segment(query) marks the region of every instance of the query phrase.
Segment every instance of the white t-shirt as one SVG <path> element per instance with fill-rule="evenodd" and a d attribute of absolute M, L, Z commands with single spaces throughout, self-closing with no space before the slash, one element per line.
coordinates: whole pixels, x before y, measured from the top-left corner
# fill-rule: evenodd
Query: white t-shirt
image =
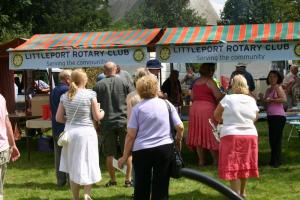
<path fill-rule="evenodd" d="M 227 95 L 220 101 L 221 106 L 225 109 L 222 116 L 223 120 L 223 126 L 220 133 L 220 137 L 228 135 L 257 135 L 257 131 L 253 120 L 255 120 L 257 112 L 259 111 L 258 107 L 257 107 L 255 99 L 247 95 L 241 94 L 233 94 Z"/>
<path fill-rule="evenodd" d="M 9 145 L 7 136 L 6 119 L 6 118 L 8 114 L 6 106 L 6 102 L 4 97 L 0 94 L 0 152 L 5 150 L 9 148 Z"/>

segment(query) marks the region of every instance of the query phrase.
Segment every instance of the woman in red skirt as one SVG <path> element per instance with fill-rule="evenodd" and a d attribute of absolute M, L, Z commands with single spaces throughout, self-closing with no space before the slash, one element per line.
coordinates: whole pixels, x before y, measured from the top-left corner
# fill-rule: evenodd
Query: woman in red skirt
<path fill-rule="evenodd" d="M 200 71 L 201 77 L 195 81 L 192 87 L 192 93 L 191 97 L 193 102 L 189 112 L 189 123 L 187 143 L 188 146 L 193 149 L 196 149 L 198 157 L 198 165 L 201 166 L 205 164 L 204 159 L 204 149 L 210 150 L 212 155 L 214 164 L 217 164 L 218 156 L 218 151 L 219 145 L 216 140 L 212 132 L 212 130 L 208 120 L 213 117 L 214 111 L 219 101 L 224 95 L 220 91 L 217 85 L 213 79 L 213 75 L 215 71 L 215 63 L 205 63 L 201 66 Z"/>
<path fill-rule="evenodd" d="M 219 172 L 219 177 L 224 180 L 229 180 L 232 189 L 237 193 L 243 197 L 245 197 L 246 182 L 248 178 L 256 178 L 259 176 L 258 167 L 258 140 L 257 131 L 254 123 L 257 119 L 259 110 L 253 97 L 249 96 L 249 91 L 246 79 L 241 75 L 236 75 L 232 80 L 232 90 L 233 94 L 227 95 L 221 100 L 214 113 L 215 120 L 223 124 L 220 135 L 219 160 L 218 170 Z"/>

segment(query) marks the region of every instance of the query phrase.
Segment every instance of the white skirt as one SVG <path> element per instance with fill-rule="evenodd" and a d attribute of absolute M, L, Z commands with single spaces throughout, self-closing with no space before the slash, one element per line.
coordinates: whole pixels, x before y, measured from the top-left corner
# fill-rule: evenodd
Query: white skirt
<path fill-rule="evenodd" d="M 100 171 L 99 160 L 98 141 L 97 134 L 93 126 L 69 125 L 67 123 L 65 130 L 68 130 L 69 143 L 62 148 L 59 171 L 61 171 L 69 174 L 70 180 L 80 185 L 89 185 L 101 181 L 101 173 Z"/>

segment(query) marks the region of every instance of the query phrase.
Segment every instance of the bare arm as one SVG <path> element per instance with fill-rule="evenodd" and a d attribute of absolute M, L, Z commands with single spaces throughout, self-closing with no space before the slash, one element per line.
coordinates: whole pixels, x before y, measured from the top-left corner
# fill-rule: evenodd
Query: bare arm
<path fill-rule="evenodd" d="M 97 121 L 101 120 L 104 116 L 105 114 L 104 110 L 100 109 L 100 106 L 97 105 L 99 105 L 96 99 L 97 98 L 93 98 L 91 106 L 92 110 L 93 119 L 96 121 Z"/>
<path fill-rule="evenodd" d="M 132 109 L 131 99 L 130 95 L 131 96 L 130 94 L 132 93 L 128 94 L 126 98 L 127 108 L 127 122 L 130 118 Z"/>
<path fill-rule="evenodd" d="M 276 87 L 276 91 L 278 95 L 278 98 L 273 100 L 275 101 L 273 102 L 279 103 L 283 103 L 287 101 L 286 95 L 282 87 L 283 86 L 278 85 L 280 86 Z"/>
<path fill-rule="evenodd" d="M 257 110 L 256 115 L 256 119 L 255 117 L 254 122 L 256 122 L 257 121 L 259 116 L 259 112 Z"/>
<path fill-rule="evenodd" d="M 214 118 L 218 123 L 222 123 L 223 119 L 222 120 L 222 115 L 224 111 L 224 109 L 221 105 L 220 102 L 214 112 Z"/>
<path fill-rule="evenodd" d="M 180 124 L 176 126 L 175 125 L 176 132 L 175 141 L 176 139 L 175 143 L 176 141 L 176 145 L 179 149 L 180 151 L 181 149 L 181 142 L 183 137 L 184 127 L 183 123 Z"/>
<path fill-rule="evenodd" d="M 11 153 L 11 159 L 12 161 L 16 161 L 20 156 L 19 150 L 18 149 L 15 143 L 14 139 L 13 132 L 12 128 L 11 123 L 8 116 L 6 116 L 5 121 L 7 133 L 7 136 L 9 144 L 10 147 L 12 152 Z"/>
<path fill-rule="evenodd" d="M 265 102 L 270 103 L 283 103 L 287 101 L 286 95 L 282 87 L 279 85 L 280 86 L 276 86 L 275 89 L 278 96 L 277 98 L 267 98 L 266 97 Z"/>
<path fill-rule="evenodd" d="M 124 148 L 123 155 L 118 161 L 118 165 L 121 169 L 123 165 L 126 162 L 128 158 L 131 154 L 132 148 L 136 137 L 137 131 L 137 129 L 132 128 L 128 128 L 127 133 L 125 140 L 125 144 Z"/>
<path fill-rule="evenodd" d="M 208 87 L 212 90 L 213 94 L 217 101 L 218 103 L 225 95 L 223 92 L 222 94 L 219 88 L 218 88 L 216 83 L 214 82 L 216 81 L 210 80 L 207 82 Z"/>
<path fill-rule="evenodd" d="M 42 93 L 46 93 L 50 92 L 50 88 L 46 88 L 44 89 L 39 89 L 39 92 Z"/>
<path fill-rule="evenodd" d="M 66 119 L 64 115 L 65 111 L 63 104 L 60 102 L 57 110 L 56 117 L 57 118 L 55 118 L 57 122 L 61 123 L 65 123 L 66 121 Z"/>

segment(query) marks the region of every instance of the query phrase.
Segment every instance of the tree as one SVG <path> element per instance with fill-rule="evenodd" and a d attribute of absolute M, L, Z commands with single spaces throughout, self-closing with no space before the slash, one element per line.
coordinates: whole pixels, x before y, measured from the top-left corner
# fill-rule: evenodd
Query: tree
<path fill-rule="evenodd" d="M 221 13 L 221 23 L 224 24 L 241 24 L 249 22 L 249 15 L 250 5 L 248 0 L 227 0 L 225 3 L 225 5 L 223 10 Z"/>
<path fill-rule="evenodd" d="M 108 28 L 111 22 L 111 18 L 107 10 L 108 4 L 108 0 L 58 0 L 54 1 L 48 0 L 35 0 L 31 9 L 35 9 L 34 18 L 34 22 L 33 33 L 53 33 L 76 32 L 95 31 L 104 30 Z"/>
<path fill-rule="evenodd" d="M 26 37 L 30 35 L 32 29 L 31 16 L 26 14 L 26 9 L 31 6 L 31 1 L 29 0 L 1 0 L 0 9 L 0 43 L 3 42 L 10 40 L 17 37 Z"/>
<path fill-rule="evenodd" d="M 192 26 L 203 25 L 207 22 L 204 19 L 197 15 L 196 11 L 188 8 L 189 0 L 166 0 L 162 1 L 158 0 L 145 0 L 138 8 L 130 12 L 126 17 L 127 22 L 134 28 L 146 28 L 165 27 L 188 26 Z"/>
<path fill-rule="evenodd" d="M 263 23 L 287 22 L 292 21 L 300 21 L 300 1 L 298 0 L 239 0 L 227 0 L 225 4 L 224 8 L 221 14 L 221 24 L 242 24 Z"/>
<path fill-rule="evenodd" d="M 0 43 L 18 37 L 28 37 L 33 34 L 44 33 L 54 33 L 77 32 L 107 30 L 111 22 L 111 18 L 107 10 L 108 4 L 108 0 L 33 0 L 1 0 L 0 7 Z"/>

